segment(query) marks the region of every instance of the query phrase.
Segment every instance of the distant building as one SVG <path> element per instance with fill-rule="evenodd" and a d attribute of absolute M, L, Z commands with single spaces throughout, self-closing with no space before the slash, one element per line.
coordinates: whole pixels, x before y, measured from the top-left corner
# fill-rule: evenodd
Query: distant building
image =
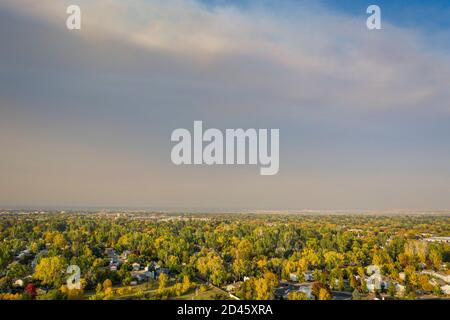
<path fill-rule="evenodd" d="M 114 248 L 106 248 L 105 250 L 105 254 L 109 257 L 111 258 L 112 257 L 116 256 L 116 253 Z"/>
<path fill-rule="evenodd" d="M 23 287 L 24 285 L 24 281 L 22 279 L 18 279 L 14 282 L 13 286 L 16 287 Z"/>
<path fill-rule="evenodd" d="M 290 281 L 294 282 L 298 282 L 298 277 L 297 273 L 290 273 L 289 277 Z"/>
<path fill-rule="evenodd" d="M 123 251 L 121 255 L 120 254 L 120 258 L 124 261 L 127 261 L 128 257 L 128 256 L 132 254 L 132 251 L 128 250 L 124 250 L 126 251 Z"/>
<path fill-rule="evenodd" d="M 397 283 L 394 283 L 395 290 L 397 294 L 398 295 L 402 296 L 404 294 L 405 290 L 405 286 L 401 284 Z"/>
<path fill-rule="evenodd" d="M 313 298 L 312 291 L 312 285 L 310 284 L 301 284 L 300 286 L 299 284 L 297 291 L 300 292 L 304 293 L 308 299 L 312 299 Z"/>
<path fill-rule="evenodd" d="M 144 282 L 149 280 L 150 279 L 154 279 L 155 275 L 156 274 L 152 271 L 146 271 L 143 270 L 139 271 L 132 271 L 131 273 L 131 277 L 137 281 L 140 282 Z"/>
<path fill-rule="evenodd" d="M 450 284 L 450 275 L 447 275 L 442 273 L 431 271 L 422 271 L 423 274 L 426 274 L 431 276 L 442 280 L 449 284 Z"/>
<path fill-rule="evenodd" d="M 22 251 L 18 254 L 17 258 L 18 260 L 22 260 L 26 258 L 30 253 L 30 250 L 28 249 L 26 249 Z"/>
<path fill-rule="evenodd" d="M 105 250 L 105 254 L 107 255 L 110 260 L 109 266 L 111 271 L 117 271 L 117 270 L 120 265 L 120 261 L 119 257 L 116 252 L 113 248 L 106 248 Z"/>
<path fill-rule="evenodd" d="M 423 270 L 428 266 L 424 263 L 418 263 L 418 266 L 420 270 Z"/>
<path fill-rule="evenodd" d="M 437 242 L 446 243 L 450 243 L 450 237 L 431 237 L 427 238 L 422 239 L 427 242 Z"/>
<path fill-rule="evenodd" d="M 135 263 L 132 264 L 133 271 L 139 271 L 140 269 L 140 264 L 135 262 Z"/>
<path fill-rule="evenodd" d="M 226 286 L 226 291 L 229 292 L 234 292 L 239 288 L 242 283 L 243 282 L 235 282 Z"/>
<path fill-rule="evenodd" d="M 389 287 L 390 281 L 386 278 L 379 276 L 373 276 L 365 278 L 367 289 L 370 292 L 374 292 L 377 290 L 387 289 Z"/>
<path fill-rule="evenodd" d="M 444 294 L 449 295 L 450 295 L 450 285 L 445 285 L 441 287 L 441 290 Z"/>
<path fill-rule="evenodd" d="M 310 271 L 305 272 L 303 273 L 304 277 L 304 280 L 310 282 L 310 281 L 314 281 L 314 277 L 312 272 Z"/>

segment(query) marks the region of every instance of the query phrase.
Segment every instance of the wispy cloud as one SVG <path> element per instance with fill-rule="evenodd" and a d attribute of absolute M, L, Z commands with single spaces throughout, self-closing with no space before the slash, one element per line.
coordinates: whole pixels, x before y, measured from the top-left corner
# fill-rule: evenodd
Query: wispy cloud
<path fill-rule="evenodd" d="M 250 88 L 269 90 L 275 86 L 280 97 L 299 105 L 313 105 L 361 110 L 365 109 L 422 107 L 448 110 L 448 106 L 442 102 L 450 99 L 450 60 L 448 55 L 425 46 L 425 42 L 416 33 L 384 23 L 384 31 L 370 32 L 364 26 L 364 20 L 352 17 L 332 15 L 324 7 L 317 11 L 317 5 L 312 6 L 288 4 L 268 9 L 263 6 L 243 11 L 233 6 L 223 6 L 207 7 L 195 0 L 147 1 L 76 1 L 82 7 L 85 30 L 79 34 L 83 37 L 97 39 L 103 34 L 128 42 L 152 52 L 156 51 L 176 55 L 181 63 L 198 63 L 198 71 L 211 70 L 223 81 L 240 79 L 237 83 Z M 11 1 L 11 5 L 37 18 L 48 19 L 62 27 L 65 16 L 65 8 L 72 1 Z M 226 78 L 229 66 L 236 73 Z M 246 76 L 250 63 L 253 77 Z"/>

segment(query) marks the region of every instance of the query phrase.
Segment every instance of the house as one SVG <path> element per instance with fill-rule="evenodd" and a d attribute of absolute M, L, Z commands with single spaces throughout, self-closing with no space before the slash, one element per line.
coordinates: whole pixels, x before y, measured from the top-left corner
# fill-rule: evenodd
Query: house
<path fill-rule="evenodd" d="M 239 288 L 242 283 L 243 282 L 234 282 L 234 283 L 227 285 L 225 289 L 226 289 L 227 292 L 234 292 Z"/>
<path fill-rule="evenodd" d="M 144 270 L 147 271 L 155 271 L 161 268 L 161 267 L 157 262 L 153 261 L 152 261 L 147 265 L 145 266 Z"/>
<path fill-rule="evenodd" d="M 279 298 L 288 299 L 288 294 L 291 290 L 292 292 L 292 286 L 290 283 L 286 282 L 281 282 L 279 285 L 279 287 L 275 289 L 275 295 L 279 300 Z"/>
<path fill-rule="evenodd" d="M 105 254 L 109 257 L 111 258 L 115 256 L 116 256 L 116 252 L 115 252 L 114 248 L 106 248 L 105 250 Z"/>
<path fill-rule="evenodd" d="M 429 271 L 422 271 L 423 274 L 426 274 L 431 276 L 442 280 L 450 284 L 450 275 L 447 275 L 439 272 Z"/>
<path fill-rule="evenodd" d="M 228 292 L 234 292 L 236 288 L 237 287 L 233 284 L 230 284 L 226 286 L 225 290 Z"/>
<path fill-rule="evenodd" d="M 383 277 L 378 275 L 373 275 L 369 277 L 366 277 L 365 281 L 366 281 L 367 290 L 370 292 L 374 292 L 377 290 L 387 289 L 388 288 L 390 283 L 389 279 Z"/>
<path fill-rule="evenodd" d="M 13 286 L 16 287 L 23 287 L 24 285 L 24 281 L 22 279 L 18 279 L 14 282 Z"/>
<path fill-rule="evenodd" d="M 426 264 L 421 262 L 422 263 L 418 263 L 418 267 L 420 270 L 424 270 L 427 266 Z"/>
<path fill-rule="evenodd" d="M 110 261 L 109 266 L 110 264 L 110 269 L 115 272 L 120 265 L 120 261 L 119 257 L 116 252 L 113 248 L 106 248 L 105 250 L 105 254 L 109 257 Z"/>
<path fill-rule="evenodd" d="M 312 291 L 312 285 L 310 284 L 301 284 L 300 286 L 299 284 L 297 291 L 300 292 L 304 293 L 308 299 L 312 299 L 313 298 Z"/>
<path fill-rule="evenodd" d="M 450 295 L 450 285 L 446 284 L 448 285 L 441 286 L 441 289 L 442 293 L 447 294 L 445 295 Z"/>
<path fill-rule="evenodd" d="M 142 270 L 140 271 L 132 271 L 130 276 L 138 282 L 144 282 L 149 280 L 150 279 L 154 279 L 154 272 L 151 272 Z"/>
<path fill-rule="evenodd" d="M 128 257 L 128 256 L 132 254 L 132 251 L 128 250 L 125 250 L 125 252 L 124 250 L 120 256 L 120 259 L 124 261 L 127 261 Z"/>
<path fill-rule="evenodd" d="M 156 280 L 157 280 L 162 273 L 169 275 L 169 269 L 165 268 L 159 268 L 153 271 L 150 271 L 148 272 L 149 278 Z"/>
<path fill-rule="evenodd" d="M 23 260 L 30 254 L 30 250 L 28 249 L 26 249 L 22 251 L 17 255 L 17 259 L 19 260 Z"/>
<path fill-rule="evenodd" d="M 289 276 L 290 281 L 294 282 L 298 282 L 298 277 L 297 273 L 290 273 Z"/>
<path fill-rule="evenodd" d="M 133 271 L 139 271 L 140 269 L 140 264 L 135 262 L 135 263 L 132 264 L 132 267 Z"/>
<path fill-rule="evenodd" d="M 303 273 L 304 277 L 304 280 L 310 282 L 308 281 L 313 281 L 314 279 L 313 273 L 310 271 L 305 272 Z"/>
<path fill-rule="evenodd" d="M 446 243 L 450 243 L 450 237 L 431 237 L 423 239 L 424 241 L 429 242 L 433 242 Z"/>
<path fill-rule="evenodd" d="M 279 287 L 275 289 L 275 296 L 278 298 L 288 299 L 289 297 L 289 293 L 294 292 L 301 292 L 305 294 L 305 295 L 308 299 L 312 299 L 313 298 L 312 291 L 312 284 L 310 283 L 306 283 L 294 284 L 287 282 L 281 282 Z"/>
<path fill-rule="evenodd" d="M 401 284 L 397 283 L 394 283 L 395 290 L 397 294 L 397 295 L 402 296 L 405 292 L 405 286 Z"/>

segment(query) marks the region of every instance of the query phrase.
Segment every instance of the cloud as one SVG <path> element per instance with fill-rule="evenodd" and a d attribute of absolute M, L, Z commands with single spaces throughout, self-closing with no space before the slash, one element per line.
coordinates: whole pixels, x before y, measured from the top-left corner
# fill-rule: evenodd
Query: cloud
<path fill-rule="evenodd" d="M 273 8 L 257 6 L 244 10 L 228 5 L 223 5 L 208 7 L 194 0 L 150 1 L 105 1 L 76 1 L 82 7 L 84 30 L 79 34 L 92 42 L 107 35 L 148 50 L 149 54 L 164 53 L 182 64 L 196 63 L 197 69 L 192 72 L 195 77 L 205 73 L 208 78 L 216 77 L 219 85 L 226 85 L 230 82 L 253 91 L 268 91 L 279 99 L 301 107 L 305 106 L 352 109 L 358 111 L 398 108 L 432 108 L 448 111 L 448 106 L 442 103 L 450 98 L 450 60 L 448 55 L 425 45 L 419 34 L 385 23 L 382 31 L 368 31 L 365 27 L 365 21 L 355 17 L 336 15 L 309 3 L 297 5 L 290 3 Z M 39 18 L 46 19 L 61 25 L 65 18 L 65 8 L 71 1 L 25 1 L 11 3 L 15 8 Z"/>
<path fill-rule="evenodd" d="M 441 207 L 450 206 L 447 194 L 450 157 L 448 149 L 450 81 L 450 56 L 425 40 L 426 35 L 385 22 L 381 31 L 367 31 L 364 19 L 329 12 L 327 8 L 312 2 L 254 5 L 244 8 L 225 4 L 206 6 L 194 0 L 100 1 L 2 0 L 0 7 L 0 149 L 8 151 L 0 170 L 0 203 L 45 203 L 139 205 L 191 205 L 247 207 L 363 207 L 396 206 Z M 205 120 L 206 126 L 224 128 L 251 127 L 281 128 L 281 173 L 269 180 L 261 180 L 255 167 L 174 168 L 170 162 L 170 133 L 175 128 L 192 126 L 192 120 Z M 83 29 L 79 32 L 65 30 L 66 6 L 75 3 L 82 7 Z"/>

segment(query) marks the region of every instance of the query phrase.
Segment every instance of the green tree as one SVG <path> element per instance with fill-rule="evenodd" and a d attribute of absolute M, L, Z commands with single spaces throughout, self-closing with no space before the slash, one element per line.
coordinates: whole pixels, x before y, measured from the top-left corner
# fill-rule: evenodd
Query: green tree
<path fill-rule="evenodd" d="M 388 291 L 387 289 L 389 296 L 394 297 L 396 293 L 396 291 L 394 283 L 391 281 L 388 287 Z"/>

